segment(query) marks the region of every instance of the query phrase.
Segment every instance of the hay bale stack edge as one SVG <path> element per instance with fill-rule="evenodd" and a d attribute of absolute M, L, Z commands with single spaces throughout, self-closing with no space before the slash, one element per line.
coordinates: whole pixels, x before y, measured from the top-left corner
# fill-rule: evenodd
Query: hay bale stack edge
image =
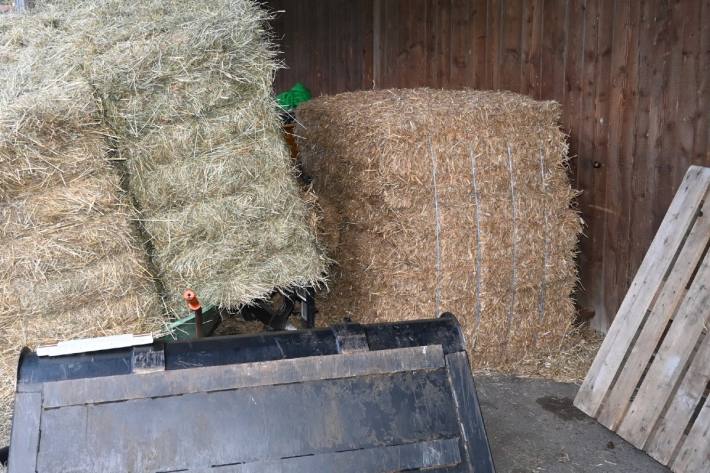
<path fill-rule="evenodd" d="M 444 311 L 454 312 L 462 323 L 474 367 L 506 367 L 524 358 L 555 350 L 571 326 L 574 311 L 571 293 L 577 281 L 574 258 L 581 219 L 570 206 L 575 195 L 566 176 L 566 139 L 559 127 L 560 109 L 555 102 L 540 102 L 509 92 L 455 91 L 418 89 L 357 92 L 319 98 L 301 105 L 298 110 L 301 159 L 324 208 L 324 236 L 338 265 L 333 271 L 332 291 L 320 302 L 320 313 L 336 320 L 346 315 L 364 323 L 433 317 Z"/>
<path fill-rule="evenodd" d="M 2 256 L 0 321 L 3 325 L 1 411 L 7 422 L 19 347 L 62 339 L 161 329 L 167 316 L 188 314 L 180 294 L 190 286 L 205 304 L 236 308 L 279 290 L 322 284 L 328 262 L 317 239 L 310 197 L 298 187 L 294 168 L 282 137 L 271 84 L 278 65 L 265 25 L 268 14 L 253 0 L 218 0 L 206 3 L 193 0 L 150 0 L 146 2 L 48 0 L 24 15 L 4 15 L 0 22 L 0 151 L 0 236 L 11 250 Z M 5 422 L 0 439 L 7 435 Z"/>
<path fill-rule="evenodd" d="M 151 0 L 131 3 L 115 0 L 92 2 L 69 2 L 73 7 L 70 24 L 77 50 L 90 51 L 86 67 L 90 81 L 106 108 L 106 119 L 116 137 L 119 156 L 127 162 L 130 190 L 140 213 L 143 226 L 153 248 L 153 258 L 166 289 L 165 300 L 174 313 L 185 311 L 180 295 L 187 286 L 193 288 L 205 303 L 235 308 L 268 296 L 271 291 L 321 285 L 328 264 L 310 221 L 311 209 L 303 197 L 282 135 L 272 88 L 273 76 L 279 65 L 266 25 L 268 14 L 257 2 L 248 0 L 220 0 L 206 3 L 193 0 Z"/>
<path fill-rule="evenodd" d="M 31 16 L 0 16 L 0 76 L 3 87 L 0 96 L 0 239 L 3 249 L 0 259 L 0 415 L 0 445 L 8 441 L 17 362 L 21 348 L 63 339 L 107 335 L 127 332 L 142 333 L 160 329 L 163 325 L 161 304 L 136 223 L 137 216 L 122 185 L 121 171 L 110 159 L 109 130 L 101 124 L 102 112 L 89 84 L 82 78 L 66 37 L 54 27 L 55 16 L 39 13 Z"/>

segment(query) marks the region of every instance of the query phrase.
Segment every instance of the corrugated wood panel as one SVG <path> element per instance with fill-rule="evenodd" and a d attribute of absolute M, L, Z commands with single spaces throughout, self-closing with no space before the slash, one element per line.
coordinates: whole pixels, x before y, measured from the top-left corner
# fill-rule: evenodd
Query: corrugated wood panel
<path fill-rule="evenodd" d="M 559 100 L 564 106 L 563 126 L 570 134 L 573 178 L 581 194 L 578 204 L 587 226 L 580 247 L 580 307 L 595 311 L 595 327 L 606 329 L 617 310 L 689 164 L 710 165 L 710 0 L 641 0 L 627 3 L 611 0 L 407 0 L 296 1 L 272 0 L 265 3 L 277 10 L 285 10 L 274 23 L 288 68 L 277 74 L 276 91 L 287 89 L 297 81 L 305 82 L 316 94 L 373 88 L 432 86 L 446 88 L 508 89 L 538 98 Z"/>

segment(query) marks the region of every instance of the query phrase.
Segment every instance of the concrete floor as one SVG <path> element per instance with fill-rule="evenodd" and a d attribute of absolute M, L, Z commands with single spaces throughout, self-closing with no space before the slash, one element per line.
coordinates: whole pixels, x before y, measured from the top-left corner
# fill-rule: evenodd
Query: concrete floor
<path fill-rule="evenodd" d="M 671 472 L 643 452 L 638 450 L 572 406 L 572 401 L 579 386 L 550 381 L 494 376 L 475 376 L 479 398 L 496 467 L 498 473 L 536 473 L 540 472 L 561 473 L 623 473 L 652 473 Z"/>

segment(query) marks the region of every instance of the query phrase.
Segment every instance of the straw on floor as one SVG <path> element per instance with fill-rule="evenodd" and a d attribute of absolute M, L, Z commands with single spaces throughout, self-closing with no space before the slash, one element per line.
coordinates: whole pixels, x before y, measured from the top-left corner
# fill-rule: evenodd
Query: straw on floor
<path fill-rule="evenodd" d="M 566 176 L 567 144 L 559 127 L 560 109 L 555 102 L 540 102 L 508 92 L 450 91 L 419 89 L 357 92 L 319 98 L 301 105 L 297 112 L 300 153 L 306 174 L 313 178 L 313 185 L 324 211 L 323 232 L 338 266 L 334 269 L 332 290 L 320 303 L 320 313 L 336 320 L 346 315 L 363 322 L 391 321 L 435 316 L 446 310 L 455 313 L 461 321 L 475 367 L 505 367 L 524 359 L 557 350 L 573 319 L 573 304 L 570 294 L 576 282 L 574 255 L 581 220 L 570 207 L 574 194 Z"/>

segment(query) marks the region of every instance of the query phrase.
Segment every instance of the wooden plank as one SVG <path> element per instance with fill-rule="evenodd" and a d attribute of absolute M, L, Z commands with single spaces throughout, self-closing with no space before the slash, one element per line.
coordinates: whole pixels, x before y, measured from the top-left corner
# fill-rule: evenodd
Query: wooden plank
<path fill-rule="evenodd" d="M 506 90 L 519 91 L 521 86 L 521 55 L 523 0 L 505 0 L 502 4 L 501 33 L 501 63 L 499 64 L 500 74 L 500 88 Z"/>
<path fill-rule="evenodd" d="M 380 16 L 380 28 L 374 32 L 378 39 L 378 43 L 379 59 L 374 67 L 379 71 L 377 79 L 377 88 L 386 88 L 396 86 L 396 81 L 392 78 L 395 67 L 394 62 L 397 56 L 394 52 L 397 47 L 397 26 L 399 19 L 399 2 L 383 0 L 377 4 L 381 7 Z"/>
<path fill-rule="evenodd" d="M 710 166 L 710 114 L 706 112 L 710 107 L 710 0 L 702 0 L 701 5 L 701 16 L 699 36 L 700 44 L 698 67 L 696 74 L 698 76 L 697 103 L 698 114 L 695 118 L 695 131 L 693 151 L 693 163 L 706 166 Z"/>
<path fill-rule="evenodd" d="M 321 81 L 328 85 L 324 89 L 329 96 L 344 90 L 346 85 L 357 72 L 362 64 L 346 60 L 346 55 L 353 45 L 348 35 L 351 21 L 355 16 L 347 10 L 350 2 L 342 0 L 331 0 L 327 2 L 318 2 L 317 9 L 319 14 L 316 19 L 318 25 L 323 25 L 320 29 L 322 33 L 321 39 L 324 43 L 325 56 L 323 62 Z M 335 68 L 336 63 L 340 66 Z"/>
<path fill-rule="evenodd" d="M 359 86 L 348 90 L 365 90 L 374 88 L 374 56 L 374 24 L 375 6 L 378 1 L 367 1 L 364 5 L 356 7 L 357 17 L 358 20 L 352 32 L 355 37 L 361 38 L 359 45 L 359 51 L 355 50 L 354 59 L 362 62 L 362 69 Z"/>
<path fill-rule="evenodd" d="M 372 63 L 373 88 L 381 88 L 383 81 L 383 68 L 385 56 L 384 50 L 385 48 L 385 40 L 384 23 L 386 14 L 385 10 L 387 1 L 383 0 L 373 0 L 372 50 L 373 49 L 372 57 L 373 65 Z"/>
<path fill-rule="evenodd" d="M 615 315 L 631 282 L 628 272 L 628 256 L 631 237 L 630 213 L 633 202 L 630 183 L 633 178 L 634 115 L 637 101 L 639 36 L 640 24 L 640 2 L 621 2 L 616 5 L 613 23 L 613 35 L 615 47 L 612 52 L 612 71 L 609 119 L 609 147 L 608 156 L 610 161 L 606 175 L 607 183 L 605 236 L 603 251 L 605 274 L 603 284 L 604 310 L 607 315 Z"/>
<path fill-rule="evenodd" d="M 609 328 L 613 314 L 607 314 L 605 305 L 604 280 L 606 274 L 604 248 L 607 220 L 610 211 L 607 206 L 607 183 L 606 174 L 616 163 L 608 156 L 609 134 L 608 124 L 609 116 L 611 53 L 613 44 L 613 29 L 614 1 L 600 0 L 598 15 L 598 33 L 595 53 L 596 57 L 595 85 L 593 123 L 593 143 L 591 157 L 594 172 L 592 184 L 590 209 L 597 215 L 589 227 L 591 259 L 590 272 L 600 280 L 596 283 L 597 292 L 597 300 L 594 307 L 595 315 L 591 326 L 604 333 Z"/>
<path fill-rule="evenodd" d="M 674 315 L 685 295 L 685 289 L 690 281 L 710 239 L 710 199 L 705 199 L 701 211 L 704 215 L 696 220 L 688 236 L 668 277 L 662 287 L 647 319 L 624 365 L 618 380 L 610 390 L 607 398 L 601 408 L 597 420 L 612 430 L 616 430 L 625 413 L 633 393 L 669 322 Z"/>
<path fill-rule="evenodd" d="M 585 0 L 570 0 L 567 7 L 567 41 L 565 55 L 564 92 L 564 100 L 562 110 L 562 126 L 568 132 L 569 152 L 570 159 L 568 173 L 573 182 L 578 174 L 578 152 L 579 148 L 578 133 L 581 118 L 582 76 L 582 70 L 584 49 L 584 14 Z"/>
<path fill-rule="evenodd" d="M 656 98 L 663 86 L 659 76 L 659 60 L 656 42 L 660 22 L 656 21 L 656 0 L 642 0 L 640 10 L 641 18 L 640 23 L 638 76 L 637 87 L 637 106 L 634 117 L 634 159 L 631 170 L 632 176 L 630 186 L 632 206 L 630 210 L 629 243 L 629 252 L 626 258 L 627 272 L 629 276 L 633 275 L 639 267 L 650 244 L 655 230 L 653 226 L 652 207 L 654 205 L 653 164 L 658 157 L 651 134 L 658 117 L 658 106 Z"/>
<path fill-rule="evenodd" d="M 659 26 L 658 36 L 655 46 L 655 54 L 659 63 L 658 67 L 659 73 L 656 80 L 660 81 L 658 85 L 659 89 L 654 97 L 654 101 L 657 106 L 657 116 L 654 122 L 655 126 L 650 130 L 651 140 L 657 152 L 656 159 L 652 164 L 652 184 L 654 204 L 651 208 L 652 222 L 652 228 L 658 228 L 663 217 L 663 206 L 670 202 L 673 195 L 674 184 L 673 179 L 673 167 L 670 162 L 671 157 L 677 153 L 674 133 L 677 117 L 676 103 L 677 91 L 677 86 L 672 87 L 673 62 L 677 62 L 677 52 L 673 49 L 678 47 L 680 43 L 677 35 L 681 34 L 675 23 L 678 19 L 674 14 L 672 6 L 669 1 L 662 1 L 656 7 L 655 13 Z"/>
<path fill-rule="evenodd" d="M 270 460 L 251 462 L 235 466 L 211 468 L 208 473 L 269 473 L 286 471 L 295 473 L 304 472 L 359 473 L 365 471 L 418 471 L 451 467 L 461 464 L 459 438 L 450 438 L 416 442 L 400 445 L 395 445 L 313 455 L 307 455 L 277 460 Z"/>
<path fill-rule="evenodd" d="M 701 78 L 696 75 L 700 59 L 701 36 L 700 25 L 702 1 L 684 1 L 674 5 L 680 37 L 680 45 L 676 47 L 679 54 L 678 62 L 673 70 L 678 72 L 676 80 L 678 85 L 678 96 L 676 104 L 676 111 L 678 119 L 675 131 L 676 140 L 674 165 L 672 174 L 674 178 L 673 182 L 679 182 L 682 177 L 682 169 L 686 168 L 693 163 L 693 153 L 696 130 L 695 122 L 701 114 L 709 114 L 707 109 L 698 108 L 699 102 L 699 88 Z"/>
<path fill-rule="evenodd" d="M 658 352 L 647 373 L 639 390 L 618 430 L 619 435 L 638 448 L 643 448 L 651 434 L 662 411 L 671 396 L 706 325 L 710 320 L 710 291 L 707 286 L 710 279 L 710 253 L 708 253 L 682 303 Z"/>
<path fill-rule="evenodd" d="M 481 88 L 497 90 L 500 86 L 500 73 L 501 51 L 501 24 L 502 4 L 503 0 L 488 0 L 487 4 L 486 41 L 486 65 L 484 82 Z"/>
<path fill-rule="evenodd" d="M 622 363 L 631 343 L 639 329 L 665 275 L 670 267 L 683 239 L 687 234 L 700 205 L 701 200 L 706 196 L 710 182 L 710 169 L 693 166 L 689 169 L 643 262 L 617 314 L 617 321 L 611 327 L 575 399 L 575 406 L 592 417 L 596 417 L 602 401 L 621 367 Z"/>
<path fill-rule="evenodd" d="M 438 368 L 444 364 L 442 347 L 437 345 L 358 353 L 239 364 L 158 372 L 139 375 L 124 375 L 61 381 L 44 384 L 44 408 L 50 408 L 91 403 L 103 403 L 134 399 L 178 395 L 197 392 L 206 392 L 309 381 Z"/>
<path fill-rule="evenodd" d="M 542 39 L 543 13 L 542 8 L 543 4 L 543 0 L 532 0 L 524 2 L 523 9 L 523 15 L 521 39 L 521 71 L 520 92 L 535 97 L 540 97 L 540 88 L 542 80 L 541 71 L 541 45 Z"/>
<path fill-rule="evenodd" d="M 645 450 L 655 459 L 665 465 L 669 464 L 675 451 L 694 412 L 697 405 L 701 400 L 707 385 L 710 380 L 710 338 L 706 334 L 702 345 L 692 362 L 668 409 L 660 420 L 658 427 Z"/>
<path fill-rule="evenodd" d="M 310 55 L 311 63 L 309 70 L 313 76 L 312 81 L 319 89 L 319 94 L 330 94 L 336 84 L 329 75 L 330 69 L 328 65 L 333 55 L 334 45 L 335 42 L 331 36 L 331 23 L 328 18 L 328 2 L 312 2 L 307 14 L 316 27 L 307 29 L 311 34 L 311 41 L 316 44 L 321 44 L 321 47 L 316 47 L 312 50 Z M 303 10 L 305 6 L 298 6 L 299 10 Z M 308 20 L 304 20 L 303 24 Z"/>
<path fill-rule="evenodd" d="M 406 84 L 406 87 L 419 87 L 427 85 L 428 71 L 430 65 L 427 44 L 429 37 L 429 13 L 427 0 L 409 0 L 404 7 L 409 27 L 401 32 L 400 36 L 404 39 L 402 46 L 406 47 L 405 62 L 405 67 L 398 71 L 399 83 Z"/>
<path fill-rule="evenodd" d="M 108 350 L 119 348 L 129 347 L 152 344 L 153 340 L 152 334 L 143 335 L 123 334 L 118 335 L 61 341 L 52 345 L 39 346 L 36 351 L 38 356 L 42 357 L 45 356 L 52 357 L 70 354 Z"/>
<path fill-rule="evenodd" d="M 9 473 L 23 473 L 36 471 L 37 456 L 39 445 L 42 394 L 38 392 L 24 392 L 16 394 L 11 439 L 11 448 L 9 454 Z"/>
<path fill-rule="evenodd" d="M 681 448 L 677 457 L 672 464 L 672 471 L 682 473 L 707 473 L 710 463 L 710 397 L 708 397 L 703 405 L 702 409 Z"/>
<path fill-rule="evenodd" d="M 569 0 L 567 16 L 568 25 L 567 40 L 564 78 L 565 76 L 565 99 L 563 103 L 563 126 L 568 130 L 572 130 L 578 127 L 581 118 L 582 78 L 582 70 L 584 50 L 584 0 Z M 573 133 L 570 137 L 571 150 L 570 155 L 575 155 L 577 148 L 577 134 Z"/>
<path fill-rule="evenodd" d="M 473 24 L 474 40 L 473 46 L 474 62 L 474 76 L 472 86 L 479 89 L 484 89 L 486 86 L 486 65 L 488 37 L 488 4 L 487 0 L 474 0 Z"/>
<path fill-rule="evenodd" d="M 428 7 L 428 17 L 429 37 L 427 38 L 429 59 L 428 66 L 430 67 L 427 85 L 439 88 L 448 88 L 451 74 L 451 39 L 452 31 L 451 2 L 448 0 L 430 0 Z"/>
<path fill-rule="evenodd" d="M 546 80 L 542 80 L 540 96 L 544 99 L 553 99 L 563 103 L 565 93 L 564 82 L 567 36 L 567 16 L 568 0 L 546 0 L 543 4 L 543 16 L 541 62 L 541 72 Z"/>
<path fill-rule="evenodd" d="M 428 30 L 428 16 L 427 0 L 414 0 L 408 1 L 398 0 L 384 3 L 388 4 L 386 15 L 387 30 L 383 32 L 388 36 L 386 42 L 388 67 L 385 68 L 386 76 L 383 82 L 384 87 L 420 87 L 427 84 L 429 65 L 427 48 Z"/>
<path fill-rule="evenodd" d="M 579 303 L 582 308 L 593 313 L 599 305 L 598 301 L 601 296 L 601 279 L 598 272 L 593 272 L 595 255 L 593 241 L 591 237 L 591 230 L 597 226 L 596 222 L 600 214 L 593 207 L 595 197 L 593 193 L 594 182 L 598 170 L 594 167 L 593 150 L 594 123 L 593 114 L 594 110 L 595 76 L 597 58 L 596 49 L 598 30 L 598 2 L 589 2 L 583 10 L 582 27 L 584 31 L 580 81 L 581 93 L 580 119 L 577 129 L 577 163 L 576 188 L 582 192 L 578 199 L 582 215 L 585 222 L 584 234 L 580 239 L 580 253 L 579 258 L 581 291 L 579 295 Z"/>
<path fill-rule="evenodd" d="M 485 27 L 482 32 L 476 22 L 480 23 L 478 7 L 476 3 L 466 0 L 453 0 L 451 6 L 451 16 L 450 73 L 448 87 L 455 88 L 461 88 L 467 86 L 475 87 L 477 83 L 477 77 L 476 58 L 477 46 L 481 40 L 485 41 Z"/>

